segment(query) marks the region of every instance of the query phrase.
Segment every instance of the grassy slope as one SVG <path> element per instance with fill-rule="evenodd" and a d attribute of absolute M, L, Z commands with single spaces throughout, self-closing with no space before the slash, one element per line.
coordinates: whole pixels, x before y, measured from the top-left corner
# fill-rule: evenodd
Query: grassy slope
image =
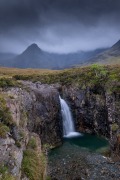
<path fill-rule="evenodd" d="M 115 64 L 115 63 L 120 65 L 120 57 L 115 57 L 113 58 L 112 56 L 111 58 L 107 60 L 107 63 L 111 64 Z"/>
<path fill-rule="evenodd" d="M 114 64 L 120 65 L 120 57 L 107 56 L 105 57 L 103 56 L 101 57 L 97 59 L 98 58 L 94 59 L 90 59 L 92 60 L 89 62 L 90 61 L 86 62 L 87 67 L 89 65 L 90 67 L 91 64 L 95 64 L 95 63 L 103 65 L 116 65 Z"/>
<path fill-rule="evenodd" d="M 29 69 L 22 69 L 4 68 L 0 68 L 0 86 L 3 87 L 9 85 L 7 86 L 12 86 L 16 85 L 17 80 L 30 80 L 34 82 L 39 81 L 43 83 L 51 84 L 54 83 L 59 83 L 63 85 L 74 85 L 79 86 L 82 88 L 91 87 L 97 85 L 101 85 L 106 87 L 107 88 L 112 89 L 116 89 L 118 92 L 120 89 L 120 65 L 104 65 L 106 66 L 98 65 L 93 65 L 89 66 L 80 68 L 74 68 L 65 70 L 55 71 L 49 70 Z M 6 83 L 4 82 L 7 81 Z"/>
<path fill-rule="evenodd" d="M 93 61 L 93 63 L 91 60 L 91 64 L 92 64 L 96 62 L 97 63 L 107 65 L 113 65 L 117 64 L 120 65 L 120 57 L 116 57 L 110 56 L 107 57 L 104 59 L 105 58 L 99 59 L 97 61 Z"/>

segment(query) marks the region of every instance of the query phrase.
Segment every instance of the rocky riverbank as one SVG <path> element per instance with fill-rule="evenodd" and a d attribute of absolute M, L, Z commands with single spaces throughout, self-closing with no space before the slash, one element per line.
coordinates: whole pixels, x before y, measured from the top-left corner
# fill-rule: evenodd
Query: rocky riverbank
<path fill-rule="evenodd" d="M 108 180 L 106 179 L 115 180 L 119 180 L 120 176 L 120 162 L 116 162 L 112 161 L 109 157 L 105 157 L 97 153 L 95 153 L 91 152 L 86 149 L 79 148 L 78 146 L 74 146 L 68 143 L 66 143 L 61 149 L 60 147 L 60 151 L 51 157 L 50 157 L 49 161 L 48 172 L 49 177 L 54 180 L 64 180 L 62 179 L 69 180 Z"/>

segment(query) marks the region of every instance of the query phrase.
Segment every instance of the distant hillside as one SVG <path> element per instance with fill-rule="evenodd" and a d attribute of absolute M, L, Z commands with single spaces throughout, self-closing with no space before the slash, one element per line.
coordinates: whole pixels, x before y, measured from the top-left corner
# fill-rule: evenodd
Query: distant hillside
<path fill-rule="evenodd" d="M 92 58 L 91 57 L 89 61 L 90 63 L 91 65 L 91 62 L 94 63 L 98 62 L 96 63 L 109 64 L 120 64 L 120 39 L 119 41 L 112 46 L 112 47 L 105 51 L 99 54 Z"/>
<path fill-rule="evenodd" d="M 82 65 L 89 60 L 89 59 L 102 52 L 106 50 L 104 49 L 99 49 L 92 51 L 84 52 L 82 51 L 74 53 L 65 54 L 49 53 L 42 50 L 35 44 L 32 44 L 21 54 L 12 58 L 10 58 L 3 62 L 0 57 L 0 65 L 3 66 L 11 67 L 24 68 L 33 68 L 52 69 L 60 69 L 69 68 L 78 64 Z"/>

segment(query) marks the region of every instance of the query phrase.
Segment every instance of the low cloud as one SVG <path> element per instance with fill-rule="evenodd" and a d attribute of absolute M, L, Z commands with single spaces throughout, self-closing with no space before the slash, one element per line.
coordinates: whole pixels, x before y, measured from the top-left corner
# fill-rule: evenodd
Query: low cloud
<path fill-rule="evenodd" d="M 120 0 L 90 0 L 86 1 L 82 0 L 44 0 L 34 0 L 36 1 L 28 0 L 11 0 L 9 1 L 5 0 L 1 0 L 0 3 L 0 51 L 9 52 L 14 52 L 19 53 L 23 51 L 26 47 L 32 43 L 37 43 L 41 49 L 51 52 L 64 53 L 73 52 L 81 50 L 85 51 L 105 47 L 109 47 L 117 41 L 120 37 L 120 25 L 119 21 L 120 17 L 120 13 L 119 9 L 120 5 Z"/>

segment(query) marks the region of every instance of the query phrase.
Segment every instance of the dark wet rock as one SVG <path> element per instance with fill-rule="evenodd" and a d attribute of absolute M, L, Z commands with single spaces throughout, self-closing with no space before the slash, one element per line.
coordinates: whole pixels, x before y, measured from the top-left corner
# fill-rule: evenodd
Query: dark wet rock
<path fill-rule="evenodd" d="M 66 99 L 70 106 L 73 114 L 77 130 L 81 132 L 85 132 L 89 133 L 98 134 L 101 136 L 103 136 L 109 140 L 113 154 L 118 154 L 116 155 L 120 156 L 120 94 L 118 93 L 108 93 L 105 89 L 105 87 L 101 87 L 100 84 L 98 87 L 81 89 L 80 87 L 76 87 L 71 85 L 72 86 L 63 86 L 62 89 L 62 96 Z"/>

